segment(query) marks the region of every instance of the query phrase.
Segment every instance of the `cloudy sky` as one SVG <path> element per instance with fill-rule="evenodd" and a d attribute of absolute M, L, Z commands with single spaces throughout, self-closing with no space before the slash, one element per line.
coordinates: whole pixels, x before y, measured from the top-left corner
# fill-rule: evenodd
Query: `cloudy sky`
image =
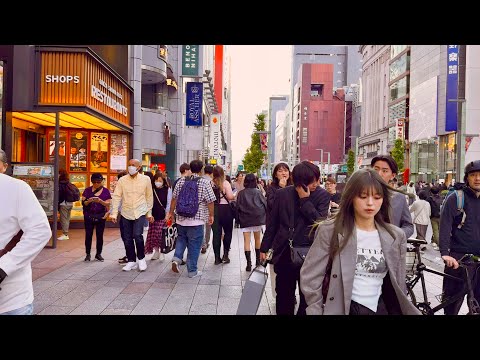
<path fill-rule="evenodd" d="M 273 95 L 288 95 L 290 91 L 289 81 L 291 69 L 291 45 L 227 45 L 227 52 L 231 59 L 231 106 L 232 128 L 232 147 L 233 165 L 242 160 L 245 153 L 251 142 L 251 136 L 256 115 L 264 110 L 268 110 L 268 98 Z"/>

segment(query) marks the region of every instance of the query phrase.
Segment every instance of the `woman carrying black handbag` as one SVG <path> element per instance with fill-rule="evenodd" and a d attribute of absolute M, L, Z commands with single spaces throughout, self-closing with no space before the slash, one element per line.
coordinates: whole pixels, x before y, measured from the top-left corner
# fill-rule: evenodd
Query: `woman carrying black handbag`
<path fill-rule="evenodd" d="M 327 217 L 330 200 L 330 196 L 325 190 L 318 186 L 318 181 L 320 177 L 320 172 L 318 167 L 307 161 L 303 161 L 295 166 L 292 172 L 294 186 L 288 186 L 277 191 L 270 218 L 261 246 L 261 260 L 263 261 L 268 250 L 273 248 L 273 256 L 272 261 L 276 275 L 276 315 L 293 315 L 295 311 L 295 290 L 300 281 L 300 267 L 292 263 L 290 239 L 294 248 L 299 247 L 310 246 L 313 242 L 312 225 L 316 222 Z M 305 315 L 306 305 L 303 293 L 299 290 L 300 298 L 297 315 Z M 289 230 L 293 228 L 293 233 Z"/>
<path fill-rule="evenodd" d="M 247 262 L 246 271 L 251 271 L 252 267 L 250 242 L 251 238 L 251 232 L 253 232 L 255 241 L 256 266 L 260 265 L 260 249 L 261 241 L 260 236 L 262 228 L 266 221 L 266 215 L 267 203 L 265 197 L 257 187 L 257 182 L 255 174 L 247 174 L 244 181 L 245 188 L 238 193 L 237 198 L 237 207 L 240 225 L 244 238 L 244 245 L 245 255 Z"/>

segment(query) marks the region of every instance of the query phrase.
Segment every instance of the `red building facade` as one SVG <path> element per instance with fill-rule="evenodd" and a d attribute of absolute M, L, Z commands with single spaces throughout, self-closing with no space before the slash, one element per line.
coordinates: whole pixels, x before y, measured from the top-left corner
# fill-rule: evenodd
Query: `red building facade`
<path fill-rule="evenodd" d="M 297 144 L 299 148 L 300 160 L 320 161 L 321 152 L 317 149 L 324 149 L 323 162 L 327 163 L 327 156 L 325 152 L 330 152 L 330 164 L 339 164 L 343 162 L 344 153 L 345 103 L 344 89 L 333 90 L 334 64 L 303 64 L 299 70 L 299 82 L 296 87 L 296 97 L 299 101 L 299 106 L 297 110 Z"/>

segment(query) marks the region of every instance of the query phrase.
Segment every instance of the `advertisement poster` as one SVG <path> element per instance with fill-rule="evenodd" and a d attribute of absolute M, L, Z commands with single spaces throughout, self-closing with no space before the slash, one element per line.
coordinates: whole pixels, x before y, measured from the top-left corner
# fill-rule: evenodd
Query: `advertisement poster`
<path fill-rule="evenodd" d="M 81 196 L 86 187 L 87 178 L 87 174 L 70 174 L 69 180 L 73 184 L 79 189 Z M 71 219 L 74 220 L 83 220 L 83 208 L 81 202 L 82 201 L 78 201 L 73 204 L 73 206 L 71 214 Z"/>
<path fill-rule="evenodd" d="M 71 131 L 70 136 L 70 171 L 75 172 L 87 172 L 87 147 L 88 133 L 83 131 L 75 132 Z"/>
<path fill-rule="evenodd" d="M 34 193 L 45 212 L 48 217 L 53 216 L 54 181 L 53 176 L 53 165 L 19 165 L 15 164 L 13 167 L 13 177 L 24 181 L 31 187 Z"/>
<path fill-rule="evenodd" d="M 65 131 L 60 131 L 59 134 L 59 169 L 66 169 L 66 142 L 67 132 Z M 56 132 L 52 131 L 49 134 L 49 162 L 54 163 L 55 157 L 54 150 L 55 152 L 55 133 Z"/>
<path fill-rule="evenodd" d="M 113 193 L 116 185 L 118 181 L 117 175 L 110 175 L 109 184 L 109 189 L 111 193 L 112 195 Z"/>
<path fill-rule="evenodd" d="M 202 117 L 203 95 L 203 83 L 199 82 L 188 82 L 186 85 L 186 126 L 202 126 Z"/>
<path fill-rule="evenodd" d="M 95 172 L 106 173 L 108 169 L 108 133 L 99 133 L 91 132 L 90 155 L 90 172 Z"/>
<path fill-rule="evenodd" d="M 110 167 L 111 171 L 121 171 L 126 170 L 127 166 L 127 134 L 111 134 L 111 148 Z"/>
<path fill-rule="evenodd" d="M 267 138 L 267 134 L 265 133 L 263 134 L 259 134 L 260 139 L 261 149 L 262 153 L 267 153 L 268 145 Z"/>

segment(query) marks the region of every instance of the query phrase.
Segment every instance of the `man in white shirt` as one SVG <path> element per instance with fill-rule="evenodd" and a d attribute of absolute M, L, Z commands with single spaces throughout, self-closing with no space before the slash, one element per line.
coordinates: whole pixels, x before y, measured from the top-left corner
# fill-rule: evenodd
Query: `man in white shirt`
<path fill-rule="evenodd" d="M 151 224 L 154 220 L 151 213 L 153 205 L 153 192 L 151 180 L 148 176 L 138 173 L 142 163 L 136 159 L 131 159 L 129 162 L 128 171 L 129 175 L 124 176 L 119 179 L 112 197 L 112 210 L 111 219 L 115 224 L 117 220 L 119 206 L 121 201 L 122 207 L 121 215 L 122 219 L 120 225 L 123 229 L 123 234 L 128 263 L 121 269 L 124 271 L 129 271 L 137 268 L 141 271 L 145 271 L 147 267 L 145 258 L 143 232 L 143 228 L 145 221 L 145 217 Z"/>
<path fill-rule="evenodd" d="M 31 262 L 39 254 L 51 237 L 52 233 L 46 214 L 29 185 L 23 181 L 11 177 L 4 174 L 7 168 L 7 159 L 4 151 L 0 149 L 0 188 L 2 192 L 2 204 L 0 211 L 0 314 L 17 315 L 33 315 L 33 304 L 34 296 L 32 284 L 32 275 Z M 9 251 L 13 244 L 9 241 L 22 230 L 23 232 L 19 242 Z"/>

